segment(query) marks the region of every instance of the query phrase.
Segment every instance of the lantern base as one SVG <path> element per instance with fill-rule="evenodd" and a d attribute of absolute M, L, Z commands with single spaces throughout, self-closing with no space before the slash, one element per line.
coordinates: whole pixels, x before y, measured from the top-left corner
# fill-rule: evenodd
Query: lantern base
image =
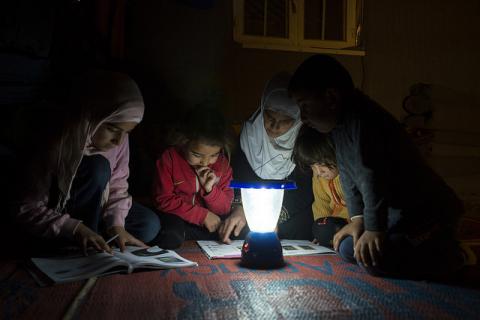
<path fill-rule="evenodd" d="M 257 269 L 270 269 L 279 268 L 284 266 L 283 253 L 281 244 L 276 232 L 259 233 L 261 232 L 251 232 L 246 236 L 241 253 L 241 265 L 245 267 Z"/>

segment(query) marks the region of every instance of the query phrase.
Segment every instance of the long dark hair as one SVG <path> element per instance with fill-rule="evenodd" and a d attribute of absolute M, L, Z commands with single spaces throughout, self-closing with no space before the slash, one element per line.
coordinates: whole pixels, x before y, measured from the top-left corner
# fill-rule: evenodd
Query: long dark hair
<path fill-rule="evenodd" d="M 316 130 L 306 126 L 303 126 L 300 131 L 297 137 L 292 155 L 293 162 L 304 170 L 308 169 L 311 165 L 316 164 L 326 165 L 330 168 L 336 168 L 336 163 L 335 148 L 333 142 L 327 134 L 321 133 Z"/>

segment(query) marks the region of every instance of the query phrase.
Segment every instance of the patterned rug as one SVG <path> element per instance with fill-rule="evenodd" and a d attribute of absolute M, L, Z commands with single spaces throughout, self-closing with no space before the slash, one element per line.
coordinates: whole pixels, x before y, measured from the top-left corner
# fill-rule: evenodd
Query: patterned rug
<path fill-rule="evenodd" d="M 128 275 L 114 275 L 98 279 L 85 297 L 78 299 L 79 305 L 72 311 L 71 305 L 86 282 L 79 282 L 40 288 L 21 265 L 11 262 L 2 264 L 0 268 L 0 319 L 60 319 L 68 312 L 71 319 L 289 319 L 410 319 L 414 318 L 443 319 L 477 319 L 480 312 L 480 290 L 475 288 L 479 273 L 477 268 L 470 268 L 469 288 L 460 285 L 376 278 L 368 275 L 361 268 L 344 262 L 338 256 L 307 256 L 286 258 L 286 268 L 266 271 L 245 269 L 238 265 L 238 260 L 208 260 L 195 244 L 189 243 L 178 252 L 188 259 L 199 262 L 199 266 L 190 268 L 140 272 Z"/>

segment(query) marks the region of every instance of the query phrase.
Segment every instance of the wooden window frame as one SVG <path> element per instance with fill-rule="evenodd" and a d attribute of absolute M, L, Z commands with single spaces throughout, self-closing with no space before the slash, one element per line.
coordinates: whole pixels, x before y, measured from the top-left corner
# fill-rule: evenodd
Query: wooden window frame
<path fill-rule="evenodd" d="M 262 36 L 244 35 L 244 0 L 233 0 L 233 10 L 234 24 L 233 31 L 234 41 L 241 43 L 244 48 L 253 48 L 305 52 L 311 52 L 365 56 L 365 50 L 359 46 L 359 27 L 361 27 L 362 19 L 358 12 L 357 4 L 357 0 L 347 0 L 345 37 L 346 41 L 318 40 L 303 39 L 304 29 L 304 0 L 287 0 L 288 12 L 288 38 L 281 38 Z"/>

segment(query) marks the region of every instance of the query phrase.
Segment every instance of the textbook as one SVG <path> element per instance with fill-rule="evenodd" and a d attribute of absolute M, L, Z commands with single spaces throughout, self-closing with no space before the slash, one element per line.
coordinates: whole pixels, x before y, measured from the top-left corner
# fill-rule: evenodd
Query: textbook
<path fill-rule="evenodd" d="M 116 247 L 113 251 L 113 255 L 105 252 L 99 252 L 93 251 L 87 256 L 78 254 L 71 256 L 48 258 L 32 258 L 31 260 L 34 265 L 54 283 L 63 283 L 80 280 L 117 273 L 130 273 L 138 269 L 165 269 L 185 267 L 197 266 L 197 263 L 186 259 L 177 254 L 176 252 L 162 249 L 157 246 L 146 248 L 141 248 L 128 245 L 123 253 Z M 38 283 L 41 280 L 36 279 Z"/>
<path fill-rule="evenodd" d="M 233 259 L 241 257 L 241 251 L 244 241 L 245 240 L 233 240 L 230 244 L 226 244 L 216 241 L 203 241 L 196 241 L 200 247 L 209 259 Z M 284 256 L 314 255 L 317 254 L 337 254 L 334 250 L 314 244 L 307 240 L 281 240 L 282 247 Z"/>

